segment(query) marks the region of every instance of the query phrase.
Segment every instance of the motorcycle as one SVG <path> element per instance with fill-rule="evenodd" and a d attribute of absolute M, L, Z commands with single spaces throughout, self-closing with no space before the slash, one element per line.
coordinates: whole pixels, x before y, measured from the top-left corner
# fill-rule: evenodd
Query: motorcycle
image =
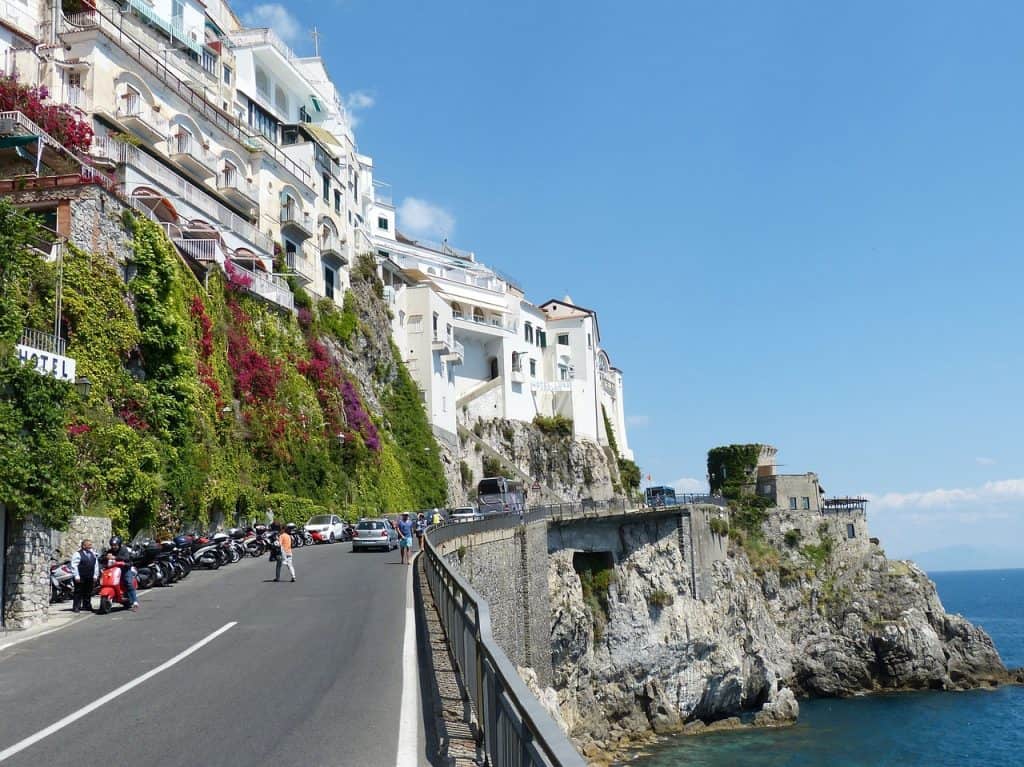
<path fill-rule="evenodd" d="M 61 602 L 74 597 L 74 577 L 70 565 L 70 560 L 59 561 L 56 556 L 60 553 L 55 551 L 50 560 L 50 567 L 51 603 Z"/>
<path fill-rule="evenodd" d="M 108 614 L 113 604 L 120 604 L 126 609 L 131 609 L 132 605 L 128 598 L 123 582 L 123 569 L 128 563 L 120 561 L 114 561 L 106 566 L 100 573 L 99 590 L 100 603 L 99 608 L 99 614 Z"/>

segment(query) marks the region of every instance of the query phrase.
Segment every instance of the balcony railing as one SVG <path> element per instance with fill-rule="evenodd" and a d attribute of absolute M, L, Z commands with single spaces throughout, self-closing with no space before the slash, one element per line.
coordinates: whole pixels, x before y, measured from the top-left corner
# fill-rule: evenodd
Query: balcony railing
<path fill-rule="evenodd" d="M 453 318 L 463 322 L 473 323 L 477 325 L 487 326 L 507 331 L 513 332 L 517 331 L 518 324 L 516 320 L 507 320 L 500 317 L 490 316 L 466 315 L 461 312 L 453 312 Z"/>
<path fill-rule="evenodd" d="M 306 238 L 312 236 L 313 230 L 312 218 L 308 212 L 302 211 L 298 205 L 291 202 L 281 207 L 279 219 L 282 229 L 291 229 L 293 234 Z"/>
<path fill-rule="evenodd" d="M 105 0 L 93 0 L 98 9 L 75 14 L 63 15 L 59 18 L 57 33 L 61 35 L 94 29 L 99 30 L 131 58 L 159 79 L 185 103 L 186 107 L 181 111 L 200 115 L 224 134 L 250 151 L 265 151 L 307 188 L 311 188 L 312 178 L 309 169 L 297 164 L 278 147 L 255 132 L 206 97 L 204 88 L 187 81 L 193 72 L 207 75 L 200 67 L 194 66 L 183 56 L 175 57 L 174 64 L 190 72 L 184 78 L 171 66 L 167 64 L 153 47 L 139 42 L 124 28 L 123 15 L 117 5 Z"/>
<path fill-rule="evenodd" d="M 391 184 L 381 181 L 373 181 L 374 200 L 379 203 L 389 205 L 393 205 L 393 197 Z"/>
<path fill-rule="evenodd" d="M 202 262 L 222 263 L 226 260 L 218 240 L 212 239 L 182 238 L 173 238 L 174 244 L 184 253 L 196 261 Z"/>
<path fill-rule="evenodd" d="M 192 170 L 204 173 L 208 172 L 212 175 L 214 161 L 208 150 L 191 135 L 186 133 L 179 133 L 168 138 L 168 154 L 174 159 L 185 162 Z"/>
<path fill-rule="evenodd" d="M 60 337 L 40 331 L 27 328 L 23 330 L 19 343 L 26 346 L 42 351 L 61 356 L 65 356 L 66 346 L 66 340 Z"/>
<path fill-rule="evenodd" d="M 267 277 L 258 272 L 247 269 L 234 262 L 230 262 L 232 270 L 238 273 L 244 278 L 248 278 L 249 284 L 247 288 L 252 294 L 256 295 L 290 310 L 294 310 L 294 296 L 283 279 L 274 275 Z"/>
<path fill-rule="evenodd" d="M 285 253 L 287 268 L 297 276 L 307 282 L 314 282 L 316 278 L 316 260 L 314 256 L 304 248 L 298 251 Z"/>
<path fill-rule="evenodd" d="M 115 116 L 124 121 L 136 121 L 142 123 L 142 127 L 152 139 L 166 138 L 168 131 L 168 121 L 156 113 L 153 109 L 140 95 L 130 94 L 121 99 L 117 107 Z"/>
<path fill-rule="evenodd" d="M 169 197 L 182 200 L 208 216 L 216 224 L 240 237 L 268 258 L 273 252 L 273 241 L 247 221 L 216 201 L 209 195 L 170 170 L 138 148 L 114 140 L 106 136 L 98 136 L 93 139 L 92 157 L 108 159 L 113 162 L 133 167 L 158 183 L 167 191 Z"/>
<path fill-rule="evenodd" d="M 231 169 L 224 169 L 218 175 L 217 188 L 223 193 L 229 193 L 233 196 L 240 197 L 255 205 L 258 200 L 258 193 L 256 185 L 245 178 L 239 171 Z"/>
<path fill-rule="evenodd" d="M 247 47 L 266 44 L 271 46 L 287 60 L 294 63 L 298 58 L 291 49 L 271 28 L 253 28 L 229 33 L 228 37 L 233 47 Z"/>

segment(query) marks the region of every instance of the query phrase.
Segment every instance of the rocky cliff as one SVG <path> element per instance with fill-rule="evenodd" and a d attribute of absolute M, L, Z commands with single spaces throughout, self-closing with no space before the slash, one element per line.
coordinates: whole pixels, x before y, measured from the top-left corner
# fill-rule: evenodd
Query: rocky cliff
<path fill-rule="evenodd" d="M 470 425 L 459 427 L 463 466 L 458 485 L 461 489 L 460 503 L 475 496 L 475 486 L 481 477 L 494 475 L 499 464 L 503 474 L 522 480 L 528 486 L 537 481 L 541 489 L 530 493 L 529 505 L 567 501 L 578 501 L 583 498 L 606 500 L 617 494 L 618 471 L 614 461 L 610 459 L 607 449 L 591 441 L 574 439 L 569 435 L 546 432 L 535 424 L 505 419 L 477 419 Z"/>
<path fill-rule="evenodd" d="M 736 533 L 729 537 L 726 554 L 710 565 L 710 580 L 696 598 L 691 565 L 673 527 L 623 526 L 611 568 L 595 570 L 570 549 L 552 553 L 549 565 L 554 686 L 560 717 L 583 752 L 597 761 L 652 734 L 694 729 L 735 716 L 763 725 L 785 724 L 797 718 L 799 696 L 837 696 L 877 690 L 952 689 L 991 685 L 1007 680 L 1006 671 L 988 635 L 959 616 L 947 615 L 929 578 L 912 563 L 888 560 L 880 547 L 866 539 L 850 544 L 832 537 L 826 524 L 809 539 L 784 541 L 768 535 L 753 542 Z"/>

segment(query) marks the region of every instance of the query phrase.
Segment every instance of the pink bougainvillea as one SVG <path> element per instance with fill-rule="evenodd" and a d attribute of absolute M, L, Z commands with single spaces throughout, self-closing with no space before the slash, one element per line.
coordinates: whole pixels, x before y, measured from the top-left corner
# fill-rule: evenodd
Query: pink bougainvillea
<path fill-rule="evenodd" d="M 74 437 L 88 432 L 92 430 L 92 428 L 89 424 L 81 423 L 68 424 L 67 431 L 68 435 Z"/>
<path fill-rule="evenodd" d="M 45 103 L 49 98 L 48 89 L 44 86 L 32 87 L 18 82 L 15 76 L 0 76 L 0 111 L 20 111 L 30 120 L 68 149 L 82 153 L 88 152 L 93 138 L 93 130 L 89 123 L 80 119 L 69 105 Z"/>
<path fill-rule="evenodd" d="M 248 290 L 251 287 L 253 280 L 252 278 L 229 260 L 225 262 L 225 269 L 227 276 L 227 285 L 229 290 L 238 293 Z"/>
<path fill-rule="evenodd" d="M 365 444 L 375 452 L 380 451 L 380 440 L 378 432 L 369 415 L 366 411 L 361 398 L 354 384 L 349 378 L 345 378 L 342 383 L 341 390 L 345 406 L 345 413 L 350 429 L 359 432 L 362 436 Z"/>

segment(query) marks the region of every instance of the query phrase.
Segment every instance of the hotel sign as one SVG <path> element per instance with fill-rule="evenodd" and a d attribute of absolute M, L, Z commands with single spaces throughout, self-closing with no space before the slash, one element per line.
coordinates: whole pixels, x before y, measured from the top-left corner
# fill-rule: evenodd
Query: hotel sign
<path fill-rule="evenodd" d="M 20 363 L 32 366 L 38 373 L 72 383 L 76 381 L 76 360 L 71 358 L 45 351 L 21 344 L 16 344 L 16 353 Z"/>
<path fill-rule="evenodd" d="M 557 381 L 555 382 L 531 382 L 531 389 L 534 391 L 559 392 L 562 391 L 571 391 L 572 383 L 571 381 Z"/>

